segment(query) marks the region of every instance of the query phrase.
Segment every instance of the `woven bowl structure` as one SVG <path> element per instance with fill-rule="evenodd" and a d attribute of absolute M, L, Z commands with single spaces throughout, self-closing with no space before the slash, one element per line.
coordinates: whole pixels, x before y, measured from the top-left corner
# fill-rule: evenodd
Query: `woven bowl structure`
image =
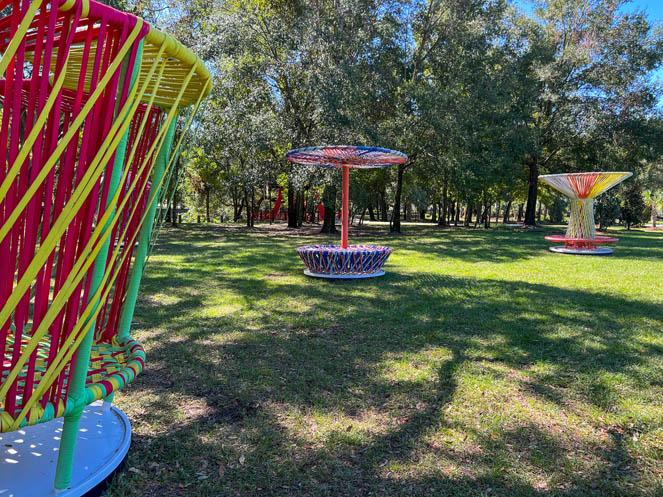
<path fill-rule="evenodd" d="M 390 247 L 371 245 L 352 245 L 347 248 L 342 248 L 336 245 L 310 245 L 298 247 L 297 251 L 309 272 L 315 275 L 338 276 L 356 275 L 361 276 L 379 273 L 387 260 L 392 251 Z"/>

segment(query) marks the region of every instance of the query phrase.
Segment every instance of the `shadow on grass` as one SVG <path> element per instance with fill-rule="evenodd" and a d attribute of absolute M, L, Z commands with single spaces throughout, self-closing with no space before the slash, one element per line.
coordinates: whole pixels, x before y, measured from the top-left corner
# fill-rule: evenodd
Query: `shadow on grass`
<path fill-rule="evenodd" d="M 463 425 L 480 450 L 466 451 L 430 446 L 427 437 L 431 430 L 456 428 L 446 412 L 458 390 L 459 371 L 469 368 L 505 367 L 523 369 L 535 364 L 553 372 L 532 374 L 522 388 L 564 409 L 571 391 L 602 409 L 611 409 L 612 385 L 594 384 L 592 379 L 603 372 L 626 373 L 645 389 L 653 379 L 636 367 L 661 351 L 634 338 L 636 325 L 662 323 L 661 307 L 618 297 L 529 283 L 459 278 L 424 272 L 406 276 L 391 272 L 383 280 L 322 282 L 290 277 L 302 270 L 293 250 L 300 240 L 238 233 L 210 237 L 209 229 L 187 229 L 181 241 L 177 231 L 168 233 L 163 253 L 179 257 L 186 269 L 174 271 L 162 263 L 147 272 L 143 294 L 163 293 L 174 298 L 174 304 L 150 306 L 150 298 L 142 299 L 138 325 L 149 337 L 146 343 L 150 367 L 131 392 L 158 400 L 146 408 L 150 416 L 163 416 L 163 424 L 172 424 L 173 407 L 162 398 L 167 394 L 195 399 L 200 411 L 163 433 L 139 436 L 135 443 L 145 465 L 166 460 L 175 465 L 167 478 L 153 477 L 147 492 L 160 495 L 417 496 L 540 496 L 614 496 L 643 495 L 634 485 L 640 471 L 624 445 L 624 433 L 613 429 L 607 446 L 585 448 L 599 463 L 592 473 L 576 474 L 565 442 L 535 423 L 501 431 L 495 437 Z M 494 256 L 493 262 L 531 257 L 546 247 L 541 233 L 483 232 L 473 230 L 434 234 L 435 244 L 425 243 L 426 250 L 473 262 Z M 282 419 L 295 413 L 360 417 L 369 411 L 386 420 L 386 429 L 362 437 L 342 426 L 322 444 L 314 445 Z M 394 379 L 384 374 L 385 360 L 437 348 L 446 350 L 431 381 Z M 206 300 L 216 292 L 227 292 L 248 305 L 248 314 L 205 315 Z M 565 483 L 552 490 L 534 484 L 520 472 L 523 466 L 545 473 L 559 472 Z M 414 470 L 406 468 L 427 457 L 451 462 L 468 470 L 451 476 L 433 462 Z M 201 457 L 223 466 L 222 477 L 197 479 Z M 650 237 L 637 234 L 626 241 L 624 250 L 649 250 Z M 421 250 L 416 241 L 405 237 L 393 241 L 399 250 Z M 223 443 L 229 433 L 241 439 Z"/>

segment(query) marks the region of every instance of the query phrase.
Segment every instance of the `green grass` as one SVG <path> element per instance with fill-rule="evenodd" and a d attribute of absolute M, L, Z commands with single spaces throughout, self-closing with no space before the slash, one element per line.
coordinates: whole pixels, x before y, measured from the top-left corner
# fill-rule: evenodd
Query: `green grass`
<path fill-rule="evenodd" d="M 646 231 L 620 232 L 621 241 L 612 257 L 565 256 L 548 252 L 543 231 L 477 230 L 441 230 L 431 227 L 406 227 L 407 235 L 393 238 L 371 229 L 355 239 L 389 244 L 394 250 L 383 279 L 329 282 L 305 278 L 294 247 L 324 237 L 209 227 L 191 226 L 165 231 L 146 272 L 133 332 L 149 354 L 146 372 L 116 400 L 134 422 L 134 438 L 126 472 L 114 480 L 109 496 L 437 496 L 662 496 L 663 484 L 663 235 Z"/>

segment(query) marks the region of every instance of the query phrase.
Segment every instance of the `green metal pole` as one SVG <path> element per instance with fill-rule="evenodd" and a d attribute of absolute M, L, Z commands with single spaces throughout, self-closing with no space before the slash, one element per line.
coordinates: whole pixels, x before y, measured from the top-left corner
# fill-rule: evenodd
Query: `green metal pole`
<path fill-rule="evenodd" d="M 174 139 L 177 119 L 174 118 L 166 132 L 165 139 L 159 151 L 154 168 L 152 181 L 153 189 L 148 200 L 148 213 L 140 232 L 133 265 L 130 276 L 124 304 L 121 313 L 118 330 L 118 339 L 128 338 L 130 334 L 131 324 L 134 315 L 137 298 L 142 276 L 149 248 L 159 196 L 158 186 L 164 175 L 166 166 L 168 163 L 172 145 Z"/>
<path fill-rule="evenodd" d="M 86 334 L 77 351 L 68 392 L 69 401 L 76 405 L 81 405 L 69 415 L 65 417 L 57 464 L 55 483 L 55 488 L 60 490 L 68 487 L 71 482 L 73 467 L 73 457 L 76 444 L 79 422 L 84 408 L 83 401 L 92 345 L 94 340 L 95 322 L 92 322 Z M 115 195 L 119 187 L 126 155 L 129 133 L 128 129 L 118 144 L 109 183 L 108 202 Z M 104 243 L 94 262 L 91 280 L 90 295 L 94 295 L 98 290 L 105 273 L 108 253 L 111 241 L 110 236 Z M 130 82 L 129 92 L 134 85 L 137 79 L 142 58 L 143 43 L 141 41 L 138 47 Z M 122 71 L 122 76 L 126 73 L 128 60 L 124 60 Z M 107 230 L 115 213 L 113 213 L 103 231 Z M 118 95 L 124 90 L 119 88 Z M 94 305 L 99 306 L 98 300 Z"/>

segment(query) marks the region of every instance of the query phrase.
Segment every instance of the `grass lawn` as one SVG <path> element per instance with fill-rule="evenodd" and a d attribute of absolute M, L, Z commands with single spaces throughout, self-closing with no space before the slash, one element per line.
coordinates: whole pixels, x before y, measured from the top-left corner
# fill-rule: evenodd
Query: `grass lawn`
<path fill-rule="evenodd" d="M 149 261 L 133 331 L 149 355 L 146 372 L 116 400 L 133 421 L 134 437 L 126 472 L 114 479 L 108 496 L 302 496 L 472 496 L 663 496 L 663 233 L 614 231 L 621 240 L 611 258 L 551 254 L 543 237 L 549 231 L 482 230 L 405 226 L 405 236 L 391 237 L 369 228 L 354 240 L 389 244 L 394 250 L 383 279 L 329 282 L 306 278 L 294 247 L 325 238 L 289 233 L 190 225 L 162 231 L 159 247 Z"/>

